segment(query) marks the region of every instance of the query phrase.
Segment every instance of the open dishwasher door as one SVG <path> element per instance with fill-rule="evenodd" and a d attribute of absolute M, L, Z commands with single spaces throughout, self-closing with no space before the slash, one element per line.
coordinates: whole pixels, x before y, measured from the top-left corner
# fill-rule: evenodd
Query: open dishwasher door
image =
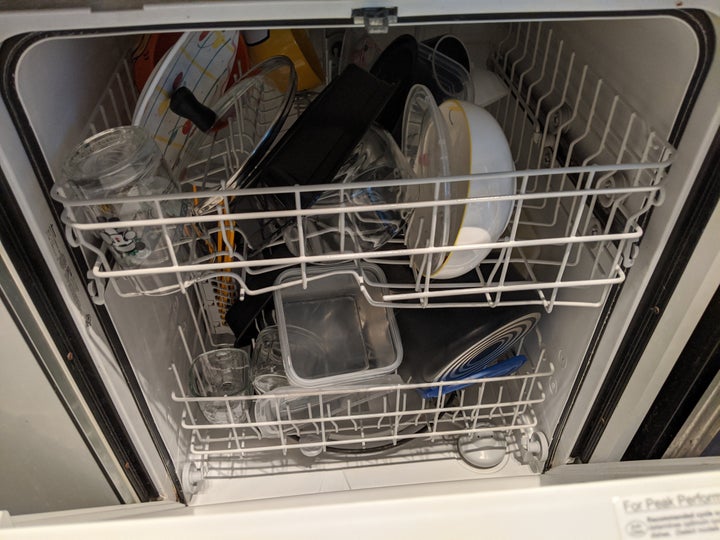
<path fill-rule="evenodd" d="M 53 387 L 56 380 L 70 385 L 68 375 L 61 372 L 62 363 L 49 365 L 41 355 L 43 353 L 52 358 L 54 352 L 42 336 L 43 329 L 35 326 L 21 295 L 14 285 L 9 269 L 4 263 L 0 265 L 0 329 L 5 350 L 0 366 L 2 386 L 2 430 L 4 435 L 0 444 L 0 453 L 3 457 L 1 506 L 16 515 L 43 511 L 47 512 L 120 503 L 120 496 L 128 497 L 123 502 L 137 502 L 134 493 L 126 484 L 125 474 L 119 466 L 111 467 L 120 481 L 122 491 L 116 491 L 94 458 L 104 459 L 106 467 L 112 458 L 93 428 L 93 419 L 77 402 L 70 404 L 63 403 Z M 74 491 L 68 487 L 76 482 L 84 486 L 83 490 Z M 87 445 L 90 440 L 95 446 Z"/>
<path fill-rule="evenodd" d="M 219 538 L 234 538 L 239 529 L 254 537 L 334 538 L 341 535 L 351 538 L 367 538 L 368 534 L 384 538 L 422 534 L 429 529 L 464 538 L 476 536 L 479 530 L 491 537 L 519 539 L 534 535 L 544 538 L 573 539 L 580 537 L 595 540 L 647 538 L 662 534 L 666 538 L 716 539 L 720 529 L 718 519 L 720 471 L 664 475 L 679 465 L 666 462 L 651 470 L 633 465 L 633 472 L 610 466 L 585 471 L 582 477 L 565 473 L 566 466 L 548 475 L 546 487 L 526 487 L 516 479 L 503 482 L 501 486 L 491 480 L 483 490 L 477 482 L 451 482 L 420 488 L 391 488 L 350 493 L 314 495 L 281 500 L 185 507 L 170 503 L 155 503 L 95 511 L 21 517 L 0 516 L 0 528 L 5 538 L 46 538 L 49 533 L 55 538 L 126 538 L 130 536 L 151 537 L 169 535 L 179 538 L 191 538 L 204 534 Z M 619 479 L 627 474 L 652 476 Z M 708 464 L 696 463 L 696 470 L 702 470 Z M 354 529 L 348 532 L 347 523 L 353 523 Z M 516 520 L 519 512 L 526 519 Z"/>
<path fill-rule="evenodd" d="M 62 9 L 21 11 L 22 4 L 2 11 L 0 142 L 2 240 L 19 275 L 30 276 L 29 297 L 52 327 L 55 346 L 72 363 L 74 379 L 139 501 L 192 504 L 189 514 L 244 500 L 261 515 L 279 502 L 318 513 L 329 498 L 303 499 L 311 493 L 343 492 L 332 512 L 351 512 L 351 499 L 367 505 L 374 494 L 404 515 L 416 501 L 413 489 L 447 509 L 457 495 L 462 514 L 491 492 L 517 489 L 528 501 L 551 489 L 572 498 L 572 487 L 546 487 L 556 473 L 575 483 L 570 463 L 619 461 L 717 285 L 717 168 L 720 72 L 716 50 L 717 12 L 698 3 L 679 11 L 674 4 L 591 6 L 582 13 L 516 2 L 511 8 L 457 1 L 442 8 L 399 1 L 396 9 L 370 10 L 340 2 L 309 3 L 289 22 L 287 1 L 261 3 L 151 4 L 121 10 L 111 2 L 62 4 Z M 135 85 L 133 55 L 151 32 L 182 34 L 158 69 L 181 65 L 190 45 L 237 53 L 252 30 L 290 28 L 305 33 L 322 62 L 323 80 L 313 91 L 297 91 L 270 157 L 284 148 L 284 139 L 338 77 L 344 46 L 365 53 L 409 41 L 424 45 L 449 32 L 466 45 L 472 70 L 492 75 L 503 91 L 481 111 L 504 137 L 512 162 L 492 171 L 470 165 L 459 174 L 414 178 L 403 175 L 356 184 L 371 195 L 409 185 L 432 192 L 428 197 L 400 198 L 391 203 L 367 197 L 353 213 L 343 204 L 307 205 L 308 193 L 344 200 L 347 184 L 309 179 L 287 185 L 228 186 L 234 156 L 226 150 L 199 163 L 222 163 L 221 192 L 196 188 L 165 192 L 105 194 L 92 204 L 63 192 L 66 156 L 86 139 L 134 122 L 147 94 Z M 225 317 L 231 304 L 249 310 L 255 299 L 275 294 L 275 312 L 252 319 L 257 331 L 276 324 L 287 342 L 289 333 L 276 306 L 292 286 L 296 299 L 316 287 L 323 293 L 306 303 L 314 309 L 351 305 L 357 333 L 342 333 L 341 345 L 361 343 L 357 371 L 374 369 L 366 312 L 383 309 L 392 350 L 381 379 L 348 391 L 346 372 L 324 387 L 300 376 L 283 393 L 206 396 L 191 387 L 193 361 L 206 352 L 234 345 L 236 336 Z M 406 322 L 421 313 L 454 329 L 468 326 L 459 309 L 489 324 L 520 309 L 487 350 L 520 334 L 505 350 L 514 370 L 485 372 L 483 379 L 437 378 L 455 365 L 421 344 L 424 333 Z M 160 229 L 169 254 L 158 266 L 127 266 L 107 242 L 109 223 L 82 218 L 89 207 L 115 208 L 129 203 L 145 210 L 117 219 L 123 236 Z M 313 251 L 325 215 L 338 219 L 332 233 L 393 217 L 399 224 L 382 250 L 364 237 L 351 249 Z M 441 218 L 452 205 L 465 209 L 505 207 L 504 229 L 493 237 L 447 233 Z M 504 193 L 464 192 L 463 196 L 440 196 L 440 185 L 484 185 L 500 181 L 514 188 Z M 459 456 L 462 443 L 492 443 L 495 457 L 474 468 Z M 464 99 L 437 104 L 449 121 L 481 94 L 466 83 Z M 238 223 L 255 219 L 268 224 L 268 245 L 257 247 Z M 470 273 L 441 275 L 463 253 L 476 255 Z M 224 213 L 168 212 L 170 206 L 202 208 L 225 198 Z M 170 83 L 210 71 L 189 61 L 186 70 L 164 74 Z M 408 241 L 410 229 L 424 218 L 431 224 L 423 244 Z M 168 90 L 151 86 L 158 110 L 170 115 Z M 247 213 L 237 201 L 258 197 L 273 204 Z M 408 368 L 414 354 L 416 366 L 441 365 L 424 380 Z M 170 133 L 180 139 L 194 128 L 178 116 Z M 470 362 L 480 356 L 471 343 L 452 354 Z M 178 139 L 155 136 L 165 151 Z M 179 244 L 167 232 L 179 229 L 188 234 Z M 615 483 L 619 496 L 640 486 Z M 661 477 L 650 491 L 672 488 Z M 189 243 L 196 248 L 192 257 L 180 256 Z M 206 414 L 220 402 L 221 417 Z M 586 480 L 605 474 L 589 468 Z"/>

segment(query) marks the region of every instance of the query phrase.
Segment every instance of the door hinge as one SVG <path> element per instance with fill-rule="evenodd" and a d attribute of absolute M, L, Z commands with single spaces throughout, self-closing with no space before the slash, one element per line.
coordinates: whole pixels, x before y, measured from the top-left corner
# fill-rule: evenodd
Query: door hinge
<path fill-rule="evenodd" d="M 397 7 L 387 8 L 376 7 L 372 8 L 360 8 L 352 10 L 352 17 L 354 25 L 363 25 L 369 34 L 387 34 L 390 24 L 396 24 L 398 19 L 398 11 Z"/>

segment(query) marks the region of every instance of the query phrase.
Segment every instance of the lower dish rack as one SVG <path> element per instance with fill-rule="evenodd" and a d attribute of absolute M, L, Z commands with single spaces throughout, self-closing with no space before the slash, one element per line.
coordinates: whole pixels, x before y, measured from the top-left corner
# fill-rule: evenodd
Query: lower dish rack
<path fill-rule="evenodd" d="M 343 465 L 349 457 L 365 457 L 371 459 L 404 459 L 403 448 L 412 446 L 412 459 L 438 459 L 436 454 L 455 455 L 457 442 L 475 437 L 494 437 L 503 453 L 539 472 L 547 455 L 547 441 L 537 427 L 535 407 L 544 402 L 546 380 L 554 374 L 554 366 L 546 357 L 539 331 L 534 330 L 518 348 L 529 359 L 518 373 L 509 376 L 436 383 L 378 385 L 373 383 L 313 389 L 293 387 L 279 388 L 267 394 L 201 398 L 191 396 L 187 390 L 187 373 L 173 364 L 176 387 L 171 398 L 184 406 L 179 428 L 188 435 L 187 462 L 206 476 L 222 478 L 260 474 L 274 463 L 281 463 L 284 470 L 300 463 L 302 467 Z M 221 423 L 210 423 L 200 408 L 207 402 L 226 411 Z M 421 398 L 419 389 L 466 385 L 465 387 L 433 398 Z"/>

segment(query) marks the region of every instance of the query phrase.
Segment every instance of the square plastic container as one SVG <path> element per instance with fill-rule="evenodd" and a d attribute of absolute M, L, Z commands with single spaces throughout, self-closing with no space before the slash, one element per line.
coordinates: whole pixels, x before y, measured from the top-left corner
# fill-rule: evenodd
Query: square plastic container
<path fill-rule="evenodd" d="M 369 302 L 357 281 L 357 267 L 315 267 L 307 270 L 308 277 L 329 274 L 319 279 L 308 281 L 306 290 L 299 284 L 277 290 L 274 297 L 284 366 L 289 381 L 293 386 L 316 387 L 363 381 L 395 371 L 402 361 L 402 347 L 393 311 L 387 308 L 374 306 Z M 372 283 L 387 283 L 384 273 L 376 265 L 362 264 L 361 271 Z M 301 269 L 291 269 L 278 276 L 276 284 L 280 285 L 301 279 Z M 373 300 L 379 301 L 385 289 L 365 283 L 364 288 Z"/>

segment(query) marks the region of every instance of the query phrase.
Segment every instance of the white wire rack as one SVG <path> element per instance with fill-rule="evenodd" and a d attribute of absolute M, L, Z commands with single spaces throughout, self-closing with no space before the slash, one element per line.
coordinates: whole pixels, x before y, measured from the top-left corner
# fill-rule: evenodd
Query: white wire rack
<path fill-rule="evenodd" d="M 132 119 L 139 95 L 135 86 L 129 59 L 123 58 L 113 72 L 107 85 L 92 113 L 82 136 L 83 140 L 95 134 L 111 128 L 131 124 Z"/>
<path fill-rule="evenodd" d="M 506 97 L 490 106 L 490 110 L 501 124 L 511 146 L 517 169 L 534 169 L 542 167 L 560 167 L 630 163 L 668 163 L 674 150 L 623 98 L 602 76 L 598 74 L 571 49 L 551 22 L 511 23 L 505 36 L 498 45 L 490 62 L 511 91 Z M 598 186 L 615 187 L 657 184 L 658 176 L 653 169 L 630 171 L 619 170 L 600 179 Z M 600 202 L 602 207 L 629 215 L 638 212 L 644 205 L 643 196 L 631 196 L 620 200 L 603 197 Z M 527 189 L 532 192 L 548 189 L 549 179 L 536 177 Z"/>
<path fill-rule="evenodd" d="M 550 312 L 555 305 L 600 306 L 609 287 L 626 279 L 624 269 L 632 263 L 633 245 L 643 234 L 638 219 L 663 197 L 659 184 L 622 187 L 597 187 L 604 177 L 622 171 L 629 173 L 653 169 L 658 177 L 662 175 L 662 165 L 637 164 L 580 167 L 402 181 L 403 186 L 491 180 L 512 175 L 516 178 L 517 190 L 513 195 L 350 206 L 341 204 L 319 208 L 301 208 L 299 194 L 311 191 L 338 193 L 338 200 L 343 200 L 346 185 L 333 185 L 280 188 L 258 188 L 224 191 L 225 207 L 230 207 L 230 200 L 255 199 L 285 193 L 297 200 L 295 209 L 180 217 L 165 217 L 163 201 L 179 199 L 202 199 L 217 197 L 217 191 L 166 195 L 162 198 L 149 196 L 120 199 L 68 200 L 56 190 L 52 194 L 69 209 L 85 205 L 153 204 L 157 218 L 113 223 L 116 227 L 129 228 L 140 227 L 161 230 L 168 251 L 177 255 L 161 267 L 124 269 L 116 268 L 94 240 L 105 225 L 99 223 L 82 223 L 71 219 L 73 212 L 65 212 L 62 219 L 67 227 L 69 241 L 96 253 L 97 261 L 91 271 L 92 279 L 113 283 L 120 278 L 144 280 L 143 290 L 152 290 L 151 278 L 157 280 L 156 294 L 186 289 L 191 284 L 207 280 L 233 282 L 241 297 L 273 291 L 275 285 L 253 289 L 248 277 L 284 266 L 301 265 L 302 275 L 298 282 L 322 278 L 322 274 L 308 277 L 306 270 L 309 264 L 343 265 L 364 259 L 405 271 L 406 276 L 396 281 L 389 276 L 391 292 L 383 297 L 383 304 L 396 307 L 452 305 L 454 297 L 472 295 L 473 300 L 462 305 L 489 306 L 524 304 L 540 304 Z M 346 215 L 351 213 L 410 212 L 417 208 L 441 208 L 478 203 L 511 201 L 514 208 L 508 229 L 498 241 L 456 246 L 450 244 L 407 247 L 400 237 L 377 252 L 357 249 L 350 243 L 336 253 L 305 254 L 306 239 L 304 227 L 308 219 L 337 220 L 338 226 L 328 231 L 342 238 Z M 294 225 L 300 248 L 298 254 L 264 258 L 253 258 L 246 243 L 230 241 L 232 229 L 234 238 L 243 238 L 242 223 L 277 222 Z M 433 255 L 486 248 L 494 250 L 475 270 L 473 275 L 460 282 L 435 280 L 410 268 L 410 256 L 427 258 Z M 646 203 L 637 213 L 621 221 L 617 202 L 603 224 L 594 211 L 604 196 L 620 201 L 631 196 L 642 196 Z M 181 263 L 180 253 L 193 243 L 200 252 L 205 244 L 213 244 L 217 234 L 223 239 L 223 249 Z M 551 185 L 566 184 L 562 190 L 529 191 L 527 187 L 539 177 L 548 178 Z M 376 190 L 397 185 L 399 181 L 378 181 L 353 184 L 352 190 Z M 168 230 L 179 225 L 185 226 L 189 236 L 182 242 L 173 244 Z M 552 208 L 552 215 L 535 219 L 536 212 L 525 208 L 526 203 Z M 358 272 L 358 282 L 366 278 Z"/>
<path fill-rule="evenodd" d="M 401 384 L 311 389 L 289 388 L 263 395 L 234 396 L 202 398 L 189 395 L 188 386 L 189 371 L 183 362 L 172 366 L 178 389 L 172 394 L 172 400 L 185 404 L 180 427 L 190 433 L 189 461 L 213 470 L 221 477 L 243 474 L 260 460 L 266 464 L 280 457 L 324 456 L 371 455 L 398 449 L 412 441 L 431 441 L 441 445 L 465 435 L 499 432 L 506 436 L 508 452 L 517 451 L 519 461 L 527 461 L 518 442 L 523 436 L 527 437 L 535 430 L 536 422 L 533 407 L 545 400 L 543 381 L 553 375 L 553 366 L 546 358 L 537 329 L 518 345 L 517 352 L 539 351 L 526 362 L 519 373 L 503 377 L 458 381 L 450 383 Z M 419 388 L 454 386 L 466 382 L 468 387 L 434 398 L 423 399 L 418 392 Z M 209 422 L 202 409 L 207 404 L 213 408 L 213 423 Z M 193 360 L 188 348 L 188 364 Z"/>
<path fill-rule="evenodd" d="M 221 307 L 213 317 L 221 321 L 224 307 L 238 299 L 275 290 L 274 284 L 258 286 L 252 277 L 296 264 L 302 269 L 300 283 L 323 275 L 307 276 L 307 265 L 356 265 L 359 284 L 368 281 L 357 263 L 364 259 L 382 265 L 388 275 L 389 291 L 382 299 L 382 305 L 398 307 L 541 305 L 549 312 L 557 306 L 600 307 L 611 287 L 623 281 L 636 256 L 646 214 L 663 199 L 662 181 L 674 150 L 614 90 L 558 38 L 550 25 L 542 23 L 511 24 L 492 58 L 494 68 L 511 90 L 508 95 L 488 108 L 503 128 L 514 156 L 517 171 L 448 178 L 412 179 L 340 184 L 210 191 L 155 197 L 77 201 L 52 193 L 68 209 L 86 205 L 140 203 L 154 205 L 156 218 L 116 223 L 118 227 L 146 227 L 160 229 L 169 254 L 166 264 L 150 268 L 120 268 L 97 240 L 103 224 L 76 221 L 71 210 L 62 215 L 71 245 L 83 247 L 89 256 L 91 292 L 99 304 L 108 285 L 122 296 L 170 294 L 198 285 L 207 304 Z M 429 230 L 439 227 L 438 215 L 449 208 L 467 208 L 477 203 L 512 204 L 512 215 L 504 232 L 495 241 L 456 245 L 453 237 L 443 244 L 431 235 L 424 245 L 406 246 L 402 230 L 414 210 L 431 208 Z M 442 185 L 466 182 L 479 183 L 513 177 L 516 190 L 510 195 L 415 201 L 397 198 L 357 205 L 347 195 L 366 190 L 376 193 L 400 186 L 401 193 L 424 183 L 433 187 L 437 197 Z M 121 66 L 91 120 L 92 132 L 124 121 L 126 115 L 109 113 L 131 109 L 133 96 L 125 65 Z M 431 272 L 421 271 L 435 258 L 459 251 L 490 250 L 490 254 L 464 277 L 448 281 L 433 278 Z M 399 215 L 398 234 L 380 249 L 372 250 L 351 223 L 390 214 Z M 185 199 L 197 205 L 221 196 L 228 213 L 180 217 L 166 217 L 163 203 L 169 199 Z M 292 230 L 291 252 L 267 249 L 260 255 L 247 245 L 245 231 L 264 227 L 275 232 L 264 247 L 279 248 Z M 306 208 L 301 203 L 301 197 L 312 192 L 339 203 Z M 338 249 L 322 252 L 308 248 L 323 235 Z M 173 244 L 167 228 L 182 225 L 187 232 L 183 241 Z M 279 199 L 296 203 L 288 208 L 270 203 Z M 189 245 L 194 256 L 182 258 Z"/>
<path fill-rule="evenodd" d="M 223 326 L 225 313 L 240 295 L 241 289 L 232 277 L 228 277 L 224 271 L 205 272 L 200 276 L 167 277 L 130 275 L 108 279 L 100 277 L 102 271 L 112 268 L 113 262 L 106 249 L 93 241 L 87 242 L 78 241 L 69 229 L 66 236 L 73 247 L 84 247 L 90 269 L 88 289 L 94 301 L 99 304 L 104 303 L 104 290 L 109 285 L 119 297 L 131 297 L 140 295 L 157 296 L 172 294 L 192 286 L 205 306 L 211 327 Z M 131 66 L 127 58 L 123 58 L 111 76 L 107 86 L 92 113 L 82 136 L 83 139 L 110 128 L 131 124 L 133 115 L 139 96 L 134 84 Z M 226 240 L 226 246 L 232 246 L 234 231 L 230 228 L 220 236 L 220 228 L 211 228 L 204 229 L 202 237 L 190 239 L 185 243 L 204 247 L 198 251 L 207 253 L 194 259 L 198 264 L 231 260 L 233 256 L 216 247 L 222 246 L 222 238 Z M 304 110 L 316 94 L 311 91 L 298 94 L 275 141 L 279 140 Z M 242 139 L 239 151 L 230 146 L 226 153 L 246 155 Z M 187 248 L 182 245 L 175 245 L 173 251 Z M 235 170 L 227 170 L 226 179 L 230 177 Z M 260 117 L 259 122 L 265 121 L 267 116 L 255 115 Z M 225 159 L 227 165 L 238 161 Z M 214 176 L 222 176 L 219 172 L 213 171 Z"/>

